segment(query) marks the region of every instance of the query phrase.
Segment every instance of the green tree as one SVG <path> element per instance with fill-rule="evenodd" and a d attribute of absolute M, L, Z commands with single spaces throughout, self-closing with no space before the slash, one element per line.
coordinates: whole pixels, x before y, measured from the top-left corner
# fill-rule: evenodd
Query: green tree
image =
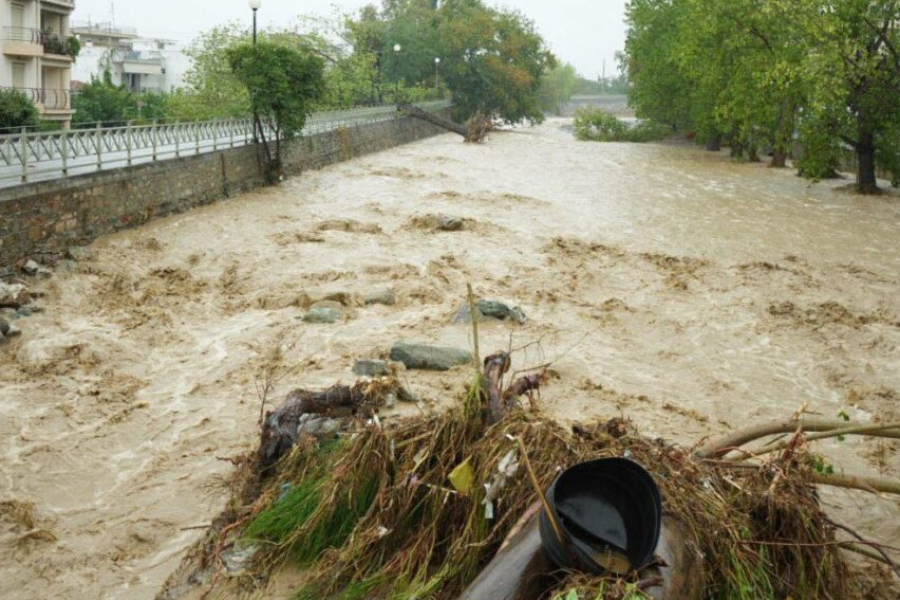
<path fill-rule="evenodd" d="M 39 126 L 39 112 L 33 102 L 22 92 L 13 89 L 0 90 L 0 131 L 10 134 L 10 130 L 25 127 L 34 128 Z"/>
<path fill-rule="evenodd" d="M 114 126 L 123 125 L 137 114 L 137 97 L 123 86 L 117 86 L 112 83 L 110 72 L 106 72 L 101 79 L 93 78 L 90 84 L 83 86 L 73 98 L 73 107 L 75 111 L 73 122 L 77 125 L 82 125 L 100 123 L 106 126 Z"/>
<path fill-rule="evenodd" d="M 489 8 L 479 0 L 444 0 L 439 9 L 438 35 L 441 41 L 443 61 L 441 67 L 454 99 L 454 111 L 460 118 L 466 118 L 477 112 L 500 119 L 509 124 L 523 122 L 540 123 L 544 117 L 538 96 L 541 88 L 541 79 L 544 73 L 555 66 L 555 60 L 531 22 L 519 12 Z"/>
<path fill-rule="evenodd" d="M 540 102 L 543 110 L 556 114 L 560 114 L 562 106 L 569 102 L 579 85 L 579 78 L 575 68 L 570 64 L 566 63 L 557 65 L 544 74 L 541 81 Z"/>
<path fill-rule="evenodd" d="M 825 150 L 833 153 L 833 145 L 839 141 L 850 146 L 856 156 L 857 188 L 861 193 L 877 192 L 877 167 L 897 169 L 896 141 L 890 138 L 900 129 L 900 57 L 897 50 L 900 46 L 900 3 L 896 0 L 847 0 L 837 3 L 820 0 L 801 0 L 807 15 L 805 34 L 817 51 L 808 58 L 807 67 L 814 76 L 805 118 L 820 125 L 833 136 L 834 142 Z M 805 160 L 823 162 L 814 151 Z M 819 150 L 815 146 L 807 150 Z"/>
<path fill-rule="evenodd" d="M 250 99 L 245 85 L 234 75 L 229 64 L 228 51 L 248 41 L 249 37 L 246 30 L 236 23 L 231 23 L 226 25 L 214 28 L 200 35 L 198 39 L 186 53 L 192 59 L 192 65 L 185 76 L 185 87 L 174 94 L 170 100 L 169 113 L 170 118 L 182 120 L 207 120 L 219 118 L 245 118 L 250 112 Z"/>
<path fill-rule="evenodd" d="M 283 141 L 301 133 L 308 116 L 324 93 L 323 63 L 322 59 L 308 51 L 299 50 L 265 41 L 256 45 L 244 44 L 230 48 L 226 53 L 232 72 L 246 88 L 265 160 L 267 177 L 270 182 L 278 181 L 282 173 L 281 150 Z M 266 130 L 273 131 L 272 140 L 267 139 Z M 271 153 L 270 141 L 275 143 L 275 154 Z"/>

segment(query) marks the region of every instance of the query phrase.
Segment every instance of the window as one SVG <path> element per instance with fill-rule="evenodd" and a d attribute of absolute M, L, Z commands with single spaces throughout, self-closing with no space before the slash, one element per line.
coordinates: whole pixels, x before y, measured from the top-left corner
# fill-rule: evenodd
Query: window
<path fill-rule="evenodd" d="M 25 89 L 25 82 L 26 64 L 22 62 L 12 62 L 12 84 L 14 88 L 21 89 Z"/>
<path fill-rule="evenodd" d="M 23 33 L 24 26 L 25 8 L 23 4 L 15 3 L 11 3 L 11 24 L 13 35 L 17 38 L 25 34 Z"/>

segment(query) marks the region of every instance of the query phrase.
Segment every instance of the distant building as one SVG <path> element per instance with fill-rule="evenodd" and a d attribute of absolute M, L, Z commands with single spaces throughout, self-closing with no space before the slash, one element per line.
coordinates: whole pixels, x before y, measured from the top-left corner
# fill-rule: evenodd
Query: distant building
<path fill-rule="evenodd" d="M 2 56 L 0 60 L 0 87 L 21 90 L 36 104 L 44 120 L 60 122 L 65 128 L 69 126 L 74 112 L 71 107 L 71 84 L 73 59 L 69 42 L 70 16 L 74 8 L 74 0 L 0 0 L 0 30 L 2 37 Z"/>
<path fill-rule="evenodd" d="M 74 67 L 73 80 L 79 84 L 89 83 L 94 78 L 101 78 L 108 67 L 114 84 L 123 85 L 136 93 L 153 92 L 171 92 L 183 85 L 184 76 L 190 62 L 179 44 L 170 40 L 141 38 L 135 28 L 117 26 L 109 23 L 75 22 L 71 30 L 82 41 L 82 48 Z"/>

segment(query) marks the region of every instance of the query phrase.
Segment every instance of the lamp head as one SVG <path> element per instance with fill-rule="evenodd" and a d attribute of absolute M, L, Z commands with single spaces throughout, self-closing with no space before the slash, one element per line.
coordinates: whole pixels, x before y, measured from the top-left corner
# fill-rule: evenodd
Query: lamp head
<path fill-rule="evenodd" d="M 441 58 L 437 57 L 434 60 L 435 64 L 440 64 L 441 62 Z"/>
<path fill-rule="evenodd" d="M 248 0 L 248 4 L 249 6 L 253 11 L 257 11 L 261 6 L 261 0 Z"/>
<path fill-rule="evenodd" d="M 402 48 L 400 44 L 396 44 L 393 46 L 393 50 L 398 53 L 402 50 Z"/>

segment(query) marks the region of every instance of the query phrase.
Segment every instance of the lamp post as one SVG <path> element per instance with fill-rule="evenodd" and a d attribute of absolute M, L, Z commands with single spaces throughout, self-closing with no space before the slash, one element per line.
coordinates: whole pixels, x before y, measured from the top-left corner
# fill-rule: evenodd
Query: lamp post
<path fill-rule="evenodd" d="M 399 59 L 400 53 L 402 49 L 401 45 L 398 43 L 393 46 L 393 48 L 395 55 L 393 71 L 393 75 L 395 82 L 395 97 L 394 99 L 395 103 L 399 104 L 399 88 L 398 69 Z"/>
<path fill-rule="evenodd" d="M 256 46 L 257 42 L 257 12 L 261 6 L 261 0 L 248 0 L 249 6 L 253 12 L 253 45 Z"/>
<path fill-rule="evenodd" d="M 253 43 L 254 49 L 257 45 L 257 12 L 261 6 L 261 0 L 248 0 L 248 4 L 253 12 Z M 254 105 L 253 124 L 253 142 L 258 143 L 262 136 L 262 128 L 260 123 L 258 114 Z"/>
<path fill-rule="evenodd" d="M 439 87 L 439 66 L 441 62 L 441 58 L 437 56 L 434 60 L 435 66 L 435 89 L 437 90 Z"/>

